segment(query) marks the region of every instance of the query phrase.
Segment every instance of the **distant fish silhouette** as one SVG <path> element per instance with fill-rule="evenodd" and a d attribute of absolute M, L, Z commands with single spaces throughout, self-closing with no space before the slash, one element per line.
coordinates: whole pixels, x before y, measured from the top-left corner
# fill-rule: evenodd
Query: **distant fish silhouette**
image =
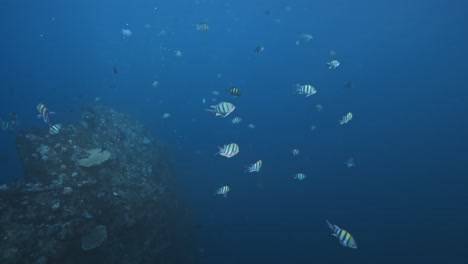
<path fill-rule="evenodd" d="M 116 66 L 114 64 L 113 69 L 113 73 L 116 74 L 118 73 L 118 70 Z"/>
<path fill-rule="evenodd" d="M 264 46 L 262 45 L 257 45 L 254 51 L 257 53 L 259 53 L 263 52 L 264 48 Z"/>
<path fill-rule="evenodd" d="M 0 155 L 0 162 L 6 162 L 10 160 L 10 156 L 5 154 L 1 154 L 3 155 Z"/>
<path fill-rule="evenodd" d="M 345 82 L 344 85 L 345 88 L 352 88 L 353 86 L 352 82 Z"/>

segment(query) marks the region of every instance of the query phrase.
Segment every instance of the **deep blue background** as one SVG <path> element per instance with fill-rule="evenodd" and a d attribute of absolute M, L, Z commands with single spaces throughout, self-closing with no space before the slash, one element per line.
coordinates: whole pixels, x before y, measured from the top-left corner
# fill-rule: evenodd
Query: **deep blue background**
<path fill-rule="evenodd" d="M 65 123 L 78 121 L 81 108 L 91 104 L 96 96 L 100 96 L 103 104 L 128 113 L 143 122 L 173 151 L 181 193 L 191 201 L 198 222 L 203 226 L 198 244 L 200 263 L 468 263 L 468 235 L 467 75 L 468 43 L 466 21 L 468 5 L 465 1 L 347 1 L 169 1 L 43 1 L 24 1 L 2 0 L 0 4 L 0 117 L 5 120 L 10 112 L 19 113 L 19 128 L 46 126 L 35 117 L 37 103 L 42 102 L 58 114 L 52 116 L 54 122 Z M 0 154 L 14 157 L 9 161 L 0 161 L 0 184 L 21 176 L 14 145 L 15 132 L 0 131 Z M 351 231 L 359 246 L 358 250 L 343 248 L 330 234 L 324 219 Z M 216 118 L 205 111 L 213 97 L 233 102 L 238 108 L 228 119 Z M 213 155 L 218 145 L 237 141 L 241 150 L 239 155 L 231 159 Z M 292 93 L 294 83 L 312 83 L 319 93 L 308 98 Z M 243 174 L 244 166 L 262 158 L 264 166 L 259 174 Z M 335 70 L 324 68 L 332 48 L 342 65 Z M 211 195 L 222 184 L 232 187 L 227 199 Z M 243 96 L 233 99 L 223 91 L 232 85 L 242 88 Z M 349 110 L 356 117 L 346 126 L 339 126 L 337 120 Z M 313 33 L 313 41 L 294 45 L 300 32 Z M 196 31 L 193 24 L 207 22 L 212 28 L 206 32 Z M 292 179 L 296 172 L 304 172 L 308 178 L 300 183 Z M 348 169 L 344 164 L 348 157 L 354 157 L 357 166 Z M 243 122 L 235 127 L 229 121 L 233 116 L 242 116 Z M 132 37 L 122 38 L 121 28 L 132 29 Z M 258 43 L 265 46 L 264 53 L 256 54 L 252 51 Z M 302 154 L 294 158 L 289 151 L 297 146 Z M 325 109 L 317 113 L 312 107 L 321 103 Z M 352 89 L 342 87 L 345 81 L 353 81 Z M 169 119 L 161 119 L 164 112 L 172 113 Z M 156 89 L 150 85 L 155 79 L 160 83 Z M 180 49 L 183 55 L 180 59 L 173 54 Z M 247 128 L 248 123 L 256 124 L 256 129 Z M 318 126 L 316 131 L 309 131 L 312 124 Z M 115 64 L 118 74 L 111 73 Z"/>

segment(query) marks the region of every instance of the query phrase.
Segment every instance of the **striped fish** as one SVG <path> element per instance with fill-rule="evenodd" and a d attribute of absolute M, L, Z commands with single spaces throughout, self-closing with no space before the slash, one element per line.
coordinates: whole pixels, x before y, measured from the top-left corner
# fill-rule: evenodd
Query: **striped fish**
<path fill-rule="evenodd" d="M 51 125 L 50 117 L 50 113 L 51 113 L 47 107 L 44 104 L 40 103 L 37 106 L 37 111 L 39 112 L 38 117 L 38 118 L 42 118 L 44 122 L 50 125 Z"/>
<path fill-rule="evenodd" d="M 348 123 L 353 118 L 353 114 L 350 112 L 349 112 L 344 116 L 343 116 L 341 120 L 339 120 L 340 125 L 342 125 Z"/>
<path fill-rule="evenodd" d="M 2 130 L 6 131 L 9 130 L 14 130 L 14 126 L 12 122 L 5 121 L 1 121 L 1 124 Z"/>
<path fill-rule="evenodd" d="M 306 177 L 307 176 L 303 173 L 297 173 L 294 177 L 294 179 L 301 181 L 305 179 Z"/>
<path fill-rule="evenodd" d="M 333 234 L 331 235 L 335 236 L 344 247 L 348 247 L 353 249 L 357 249 L 357 245 L 354 239 L 349 232 L 337 226 L 332 224 L 327 220 L 326 221 L 328 226 L 333 232 Z"/>
<path fill-rule="evenodd" d="M 327 63 L 328 69 L 333 69 L 337 68 L 340 64 L 341 63 L 337 60 L 333 60 Z"/>
<path fill-rule="evenodd" d="M 225 117 L 227 116 L 234 111 L 236 107 L 232 103 L 226 102 L 221 102 L 217 104 L 210 106 L 213 109 L 207 109 L 205 110 L 216 114 L 216 116 L 220 116 Z"/>
<path fill-rule="evenodd" d="M 224 186 L 220 188 L 215 191 L 214 195 L 223 195 L 226 199 L 227 195 L 227 194 L 230 190 L 229 186 Z"/>
<path fill-rule="evenodd" d="M 299 93 L 300 94 L 305 94 L 307 98 L 308 97 L 317 93 L 316 89 L 311 85 L 309 84 L 302 85 L 298 84 L 296 84 L 296 88 L 295 92 Z"/>
<path fill-rule="evenodd" d="M 246 166 L 247 168 L 245 172 L 259 172 L 262 166 L 262 160 L 258 160 L 256 163 L 249 165 L 251 166 Z"/>
<path fill-rule="evenodd" d="M 242 118 L 238 117 L 236 117 L 231 120 L 232 124 L 239 124 L 242 120 Z"/>
<path fill-rule="evenodd" d="M 295 148 L 296 149 L 292 149 L 292 151 L 291 151 L 294 156 L 300 155 L 298 154 L 300 153 L 299 149 Z"/>
<path fill-rule="evenodd" d="M 241 90 L 239 88 L 235 87 L 232 87 L 226 90 L 226 91 L 232 95 L 237 96 L 241 96 Z"/>
<path fill-rule="evenodd" d="M 62 124 L 56 124 L 52 126 L 49 129 L 49 134 L 51 135 L 58 134 L 60 131 L 62 126 L 60 125 Z"/>
<path fill-rule="evenodd" d="M 235 143 L 231 143 L 227 145 L 222 146 L 224 147 L 219 147 L 218 145 L 219 151 L 215 154 L 229 158 L 230 158 L 238 154 L 239 152 L 239 146 Z"/>
<path fill-rule="evenodd" d="M 209 25 L 206 23 L 199 23 L 195 25 L 196 29 L 200 31 L 206 31 L 210 29 Z"/>

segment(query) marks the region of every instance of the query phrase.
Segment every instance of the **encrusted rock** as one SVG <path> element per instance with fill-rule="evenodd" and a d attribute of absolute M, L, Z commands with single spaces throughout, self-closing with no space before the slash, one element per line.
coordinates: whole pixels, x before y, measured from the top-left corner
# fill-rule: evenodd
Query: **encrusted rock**
<path fill-rule="evenodd" d="M 102 150 L 98 148 L 94 148 L 96 149 L 87 150 L 88 154 L 89 152 L 89 157 L 78 160 L 78 164 L 81 166 L 86 167 L 90 167 L 98 165 L 106 161 L 110 158 L 110 152 L 106 151 L 107 150 Z"/>

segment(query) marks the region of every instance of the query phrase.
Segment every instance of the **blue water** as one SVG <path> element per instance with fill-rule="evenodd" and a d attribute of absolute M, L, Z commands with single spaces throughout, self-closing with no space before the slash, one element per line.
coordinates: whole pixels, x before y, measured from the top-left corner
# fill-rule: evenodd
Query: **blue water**
<path fill-rule="evenodd" d="M 177 180 L 184 197 L 189 200 L 202 227 L 197 245 L 199 263 L 468 263 L 468 201 L 467 78 L 468 42 L 465 19 L 468 14 L 467 1 L 347 1 L 173 1 L 52 1 L 21 1 L 5 0 L 0 2 L 0 117 L 7 121 L 9 113 L 16 112 L 20 118 L 16 129 L 46 126 L 36 115 L 36 103 L 43 102 L 55 113 L 53 122 L 66 123 L 79 121 L 81 108 L 94 104 L 94 97 L 101 97 L 101 103 L 139 119 L 172 150 L 177 167 Z M 0 155 L 9 155 L 11 159 L 0 161 L 0 184 L 21 177 L 21 171 L 15 149 L 15 131 L 0 131 Z M 341 246 L 326 225 L 325 219 L 351 232 L 360 249 L 352 250 Z M 213 98 L 234 103 L 238 109 L 225 119 L 206 112 Z M 229 159 L 214 155 L 218 146 L 232 142 L 240 144 L 240 155 Z M 295 83 L 312 83 L 319 92 L 308 98 L 291 92 Z M 263 159 L 262 171 L 257 174 L 243 173 L 244 166 Z M 342 63 L 336 70 L 325 68 L 332 49 L 338 53 L 333 57 Z M 215 189 L 227 184 L 232 188 L 227 198 L 212 195 Z M 244 94 L 238 98 L 230 97 L 223 89 L 237 85 Z M 355 119 L 343 126 L 338 125 L 338 119 L 351 110 Z M 314 40 L 295 44 L 302 32 L 312 33 Z M 196 31 L 194 24 L 209 23 L 210 31 Z M 237 115 L 244 120 L 238 125 L 232 125 L 229 120 Z M 308 177 L 301 182 L 292 179 L 299 171 Z M 252 52 L 258 44 L 266 46 L 261 54 Z M 355 166 L 348 169 L 344 162 L 354 157 Z M 123 39 L 122 28 L 131 30 L 133 35 Z M 324 106 L 324 111 L 316 112 L 313 107 L 317 102 Z M 300 148 L 300 156 L 291 156 L 292 148 Z M 353 83 L 352 89 L 342 87 L 347 80 Z M 177 49 L 183 53 L 181 57 L 174 56 Z M 249 123 L 256 124 L 254 129 L 246 127 Z M 168 111 L 170 118 L 161 118 Z"/>

